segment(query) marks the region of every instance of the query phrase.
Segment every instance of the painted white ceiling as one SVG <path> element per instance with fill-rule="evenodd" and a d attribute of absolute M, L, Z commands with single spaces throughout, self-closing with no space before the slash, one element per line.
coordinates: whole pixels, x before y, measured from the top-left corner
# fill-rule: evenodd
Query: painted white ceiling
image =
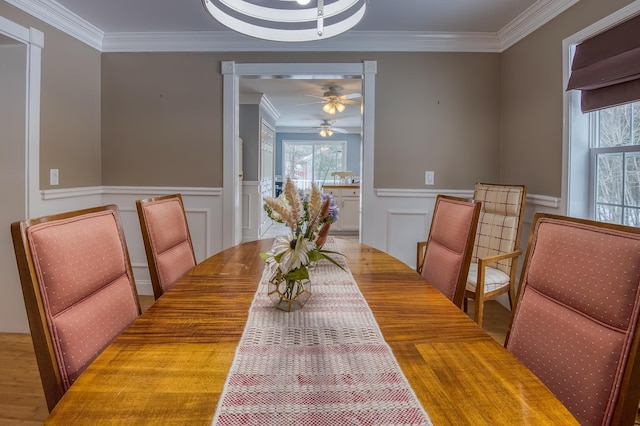
<path fill-rule="evenodd" d="M 370 0 L 364 19 L 349 33 L 368 32 L 416 33 L 446 38 L 448 34 L 479 33 L 495 36 L 529 11 L 542 4 L 547 7 L 556 0 Z M 233 33 L 208 15 L 201 0 L 56 0 L 59 5 L 104 33 L 105 40 L 116 33 L 176 33 L 205 32 L 209 34 L 228 34 Z M 321 96 L 329 85 L 341 85 L 345 93 L 361 92 L 360 79 L 323 81 L 325 80 L 272 79 L 240 79 L 240 92 L 250 94 L 263 93 L 280 115 L 277 124 L 277 131 L 312 131 L 325 119 L 336 120 L 335 125 L 358 133 L 361 125 L 360 105 L 348 105 L 345 112 L 332 116 L 323 112 L 320 104 L 309 104 L 317 100 L 307 95 Z"/>

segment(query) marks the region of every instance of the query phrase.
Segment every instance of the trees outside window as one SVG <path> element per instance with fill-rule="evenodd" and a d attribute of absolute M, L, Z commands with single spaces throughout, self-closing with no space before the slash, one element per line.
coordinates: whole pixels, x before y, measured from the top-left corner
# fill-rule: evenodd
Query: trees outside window
<path fill-rule="evenodd" d="M 640 102 L 635 102 L 590 113 L 591 137 L 590 152 L 593 189 L 593 215 L 596 220 L 633 226 L 640 226 Z"/>
<path fill-rule="evenodd" d="M 346 162 L 346 142 L 342 141 L 331 142 L 319 141 L 283 141 L 283 177 L 290 177 L 299 189 L 304 190 L 310 188 L 313 181 L 320 187 L 328 180 L 332 180 L 331 173 L 335 171 L 341 171 L 345 170 Z"/>

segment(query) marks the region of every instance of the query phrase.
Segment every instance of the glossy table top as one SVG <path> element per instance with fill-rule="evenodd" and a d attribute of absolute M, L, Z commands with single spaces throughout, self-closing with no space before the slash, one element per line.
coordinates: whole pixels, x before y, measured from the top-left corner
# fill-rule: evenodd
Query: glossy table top
<path fill-rule="evenodd" d="M 68 391 L 52 412 L 47 422 L 53 424 L 107 423 L 210 424 L 247 317 L 264 265 L 258 254 L 271 248 L 271 239 L 238 245 L 219 253 L 200 264 L 182 278 L 103 352 Z M 541 425 L 577 424 L 569 412 L 534 375 L 470 319 L 405 264 L 382 252 L 356 242 L 337 239 L 340 249 L 346 256 L 351 270 L 401 368 L 434 424 Z"/>

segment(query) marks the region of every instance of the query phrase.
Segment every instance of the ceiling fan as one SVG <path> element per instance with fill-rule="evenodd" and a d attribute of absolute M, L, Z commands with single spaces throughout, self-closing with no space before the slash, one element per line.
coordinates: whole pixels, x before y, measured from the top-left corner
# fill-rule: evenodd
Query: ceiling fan
<path fill-rule="evenodd" d="M 338 86 L 329 86 L 322 96 L 307 94 L 305 95 L 308 96 L 320 99 L 319 101 L 310 103 L 324 103 L 323 107 L 323 111 L 333 116 L 337 112 L 342 112 L 346 109 L 346 104 L 359 104 L 359 102 L 353 100 L 361 97 L 361 94 L 356 92 L 344 95 L 342 93 L 342 87 Z"/>
<path fill-rule="evenodd" d="M 332 136 L 334 132 L 337 133 L 347 133 L 349 132 L 345 129 L 333 127 L 333 124 L 335 124 L 335 120 L 331 122 L 328 120 L 323 120 L 319 127 L 316 127 L 315 130 L 317 130 L 320 136 L 323 137 Z"/>

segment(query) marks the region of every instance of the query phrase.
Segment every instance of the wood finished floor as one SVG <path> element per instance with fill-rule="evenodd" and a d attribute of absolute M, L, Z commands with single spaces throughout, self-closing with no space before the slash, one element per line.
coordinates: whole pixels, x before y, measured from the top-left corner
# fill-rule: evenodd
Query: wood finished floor
<path fill-rule="evenodd" d="M 40 381 L 30 335 L 26 334 L 0 333 L 0 425 L 39 425 L 46 419 L 48 412 Z M 503 344 L 511 313 L 501 305 L 494 301 L 486 303 L 485 312 L 484 328 L 494 339 Z M 144 312 L 154 301 L 152 296 L 140 296 L 141 305 Z M 636 425 L 640 424 L 637 420 Z"/>

